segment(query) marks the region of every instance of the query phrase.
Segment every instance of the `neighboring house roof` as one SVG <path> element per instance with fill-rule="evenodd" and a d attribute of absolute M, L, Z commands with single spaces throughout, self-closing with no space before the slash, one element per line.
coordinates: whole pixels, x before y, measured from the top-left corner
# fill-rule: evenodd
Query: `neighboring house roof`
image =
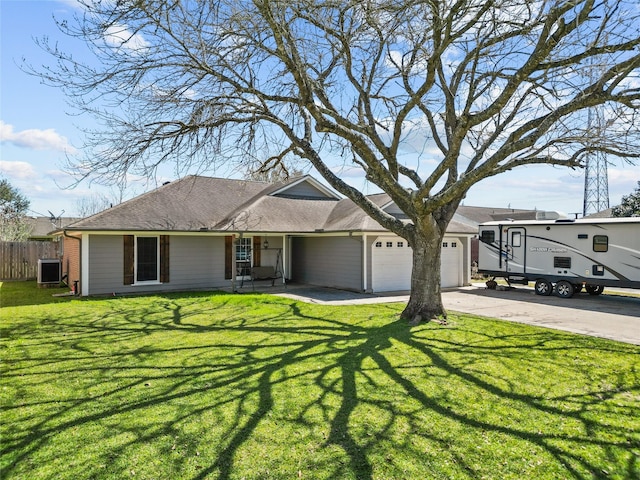
<path fill-rule="evenodd" d="M 505 220 L 509 219 L 518 220 L 531 220 L 536 219 L 537 210 L 530 210 L 506 208 L 483 207 L 467 206 L 462 205 L 458 207 L 456 214 L 475 223 L 476 225 L 484 222 Z"/>
<path fill-rule="evenodd" d="M 164 185 L 152 191 L 68 226 L 66 230 L 137 231 L 214 231 L 287 232 L 300 233 L 357 231 L 368 232 L 386 232 L 384 228 L 369 216 L 350 199 L 342 198 L 309 175 L 275 183 L 193 176 L 189 176 Z M 509 209 L 495 209 L 479 207 L 461 207 L 447 229 L 449 233 L 475 234 L 478 223 L 504 218 L 513 218 L 517 214 L 526 214 L 535 219 L 535 212 Z M 367 197 L 375 204 L 386 209 L 393 214 L 395 207 L 387 194 L 377 194 Z"/>
<path fill-rule="evenodd" d="M 80 218 L 74 217 L 60 217 L 56 218 L 46 217 L 27 217 L 26 222 L 29 226 L 30 229 L 29 238 L 36 239 L 48 239 L 53 238 L 51 232 L 69 225 L 80 220 Z"/>
<path fill-rule="evenodd" d="M 609 218 L 613 217 L 613 208 L 609 208 L 602 211 L 585 216 L 584 218 Z"/>

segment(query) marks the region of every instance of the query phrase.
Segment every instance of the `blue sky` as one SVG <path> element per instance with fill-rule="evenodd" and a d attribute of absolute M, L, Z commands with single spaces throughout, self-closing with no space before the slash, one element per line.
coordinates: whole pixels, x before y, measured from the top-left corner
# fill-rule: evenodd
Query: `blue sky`
<path fill-rule="evenodd" d="M 91 119 L 72 115 L 61 92 L 42 83 L 39 79 L 28 75 L 19 68 L 23 58 L 35 66 L 53 63 L 51 59 L 35 45 L 34 38 L 48 37 L 51 42 L 60 41 L 64 50 L 82 55 L 83 45 L 66 38 L 57 29 L 53 17 L 71 19 L 73 13 L 78 11 L 74 0 L 0 0 L 0 174 L 30 199 L 32 214 L 62 213 L 66 216 L 77 215 L 78 202 L 99 193 L 112 197 L 116 193 L 94 183 L 84 182 L 72 189 L 73 179 L 63 171 L 67 156 L 73 156 L 82 144 L 82 136 L 78 125 L 91 125 Z M 481 182 L 472 188 L 464 203 L 470 205 L 493 207 L 532 208 L 570 213 L 582 211 L 584 181 L 583 172 L 548 166 L 528 166 Z M 640 179 L 640 166 L 618 164 L 609 165 L 609 189 L 611 206 L 618 204 L 622 196 L 631 193 Z M 376 193 L 376 187 L 370 185 L 359 175 L 350 175 L 346 169 L 344 175 L 351 184 L 368 193 Z M 124 197 L 131 197 L 156 186 L 145 181 L 128 188 Z M 172 178 L 168 175 L 157 179 L 161 182 Z"/>

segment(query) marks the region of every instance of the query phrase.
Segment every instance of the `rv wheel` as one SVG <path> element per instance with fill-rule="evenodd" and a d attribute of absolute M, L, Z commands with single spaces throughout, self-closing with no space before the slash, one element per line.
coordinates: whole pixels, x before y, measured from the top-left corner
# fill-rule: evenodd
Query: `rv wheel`
<path fill-rule="evenodd" d="M 535 292 L 537 295 L 548 296 L 552 293 L 553 288 L 551 283 L 548 281 L 544 279 L 540 279 L 536 281 L 535 286 Z"/>
<path fill-rule="evenodd" d="M 586 285 L 586 290 L 589 295 L 599 295 L 603 292 L 604 288 L 602 285 Z"/>
<path fill-rule="evenodd" d="M 561 281 L 556 284 L 556 293 L 558 297 L 565 298 L 569 298 L 573 296 L 574 292 L 574 286 L 570 282 L 566 281 Z"/>

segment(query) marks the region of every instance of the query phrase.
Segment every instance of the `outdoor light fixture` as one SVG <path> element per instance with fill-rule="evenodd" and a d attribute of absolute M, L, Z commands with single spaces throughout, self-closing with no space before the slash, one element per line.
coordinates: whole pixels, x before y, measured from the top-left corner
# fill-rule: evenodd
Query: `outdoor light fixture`
<path fill-rule="evenodd" d="M 268 249 L 269 248 L 269 244 L 268 239 L 265 238 L 264 243 L 263 241 L 263 245 L 264 249 Z"/>

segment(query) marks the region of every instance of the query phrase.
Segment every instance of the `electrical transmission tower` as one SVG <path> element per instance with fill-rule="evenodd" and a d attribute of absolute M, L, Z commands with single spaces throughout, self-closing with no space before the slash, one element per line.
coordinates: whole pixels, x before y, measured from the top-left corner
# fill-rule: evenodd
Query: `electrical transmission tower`
<path fill-rule="evenodd" d="M 607 161 L 604 153 L 596 149 L 589 152 L 586 156 L 583 208 L 583 217 L 609 209 L 608 175 L 607 168 Z M 601 109 L 589 108 L 587 120 L 587 135 L 597 142 L 604 137 L 606 127 L 606 123 Z M 592 64 L 590 76 L 594 73 Z"/>
<path fill-rule="evenodd" d="M 608 177 L 606 158 L 602 152 L 594 152 L 588 154 L 586 162 L 585 173 L 584 191 L 583 212 L 583 217 L 591 214 L 600 212 L 609 208 Z"/>

